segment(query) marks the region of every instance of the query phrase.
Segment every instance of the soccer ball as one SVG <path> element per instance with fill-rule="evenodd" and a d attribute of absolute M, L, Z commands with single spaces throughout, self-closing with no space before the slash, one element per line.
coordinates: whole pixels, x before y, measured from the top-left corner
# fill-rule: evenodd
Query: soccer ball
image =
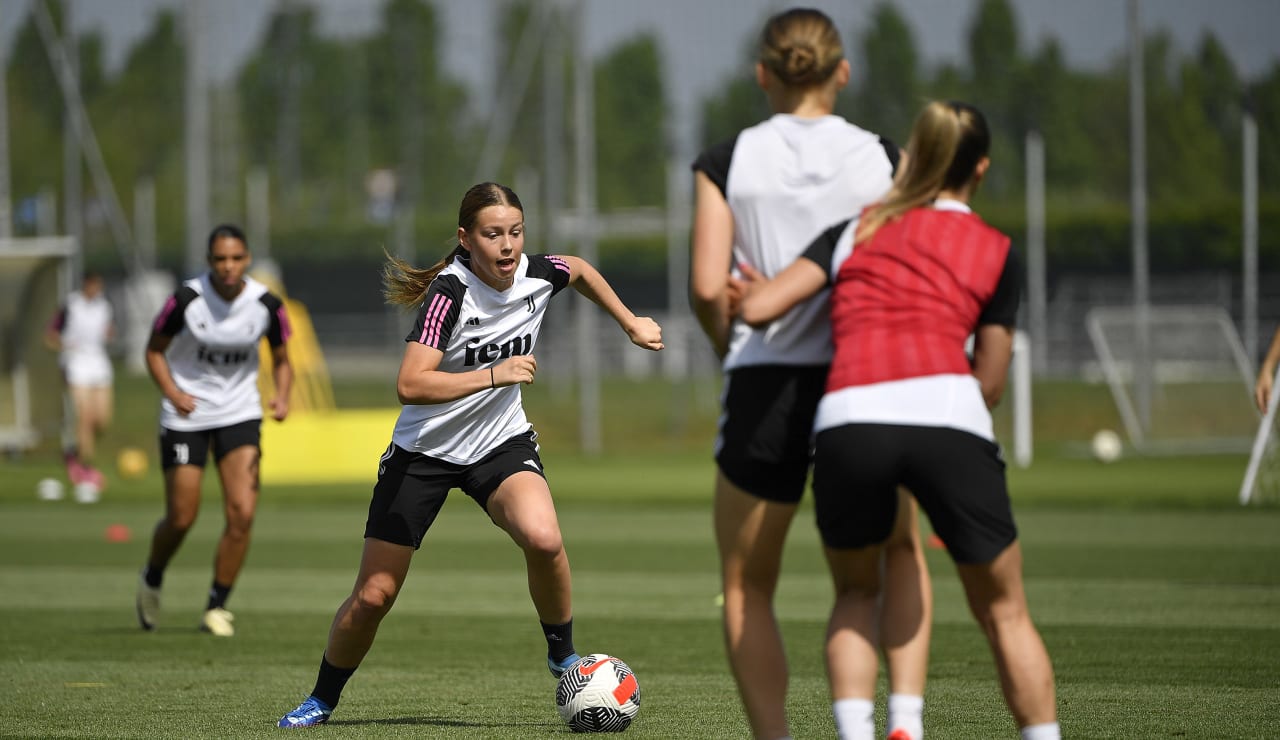
<path fill-rule="evenodd" d="M 574 732 L 621 732 L 628 728 L 638 713 L 641 695 L 635 675 L 625 663 L 617 658 L 606 654 L 592 654 L 583 658 L 560 677 L 556 691 L 556 703 L 559 714 Z"/>
<path fill-rule="evenodd" d="M 52 478 L 44 478 L 39 481 L 37 485 L 37 496 L 39 500 L 46 501 L 54 501 L 61 500 L 64 496 L 64 491 L 63 484 L 59 480 Z"/>
<path fill-rule="evenodd" d="M 121 476 L 126 479 L 138 479 L 145 475 L 148 463 L 146 453 L 135 447 L 122 448 L 117 457 L 117 468 Z"/>
<path fill-rule="evenodd" d="M 93 504 L 98 502 L 101 497 L 101 488 L 95 483 L 91 481 L 82 481 L 75 484 L 73 490 L 73 494 L 76 502 L 83 504 Z"/>
<path fill-rule="evenodd" d="M 1109 429 L 1104 429 L 1099 431 L 1093 436 L 1091 444 L 1092 453 L 1096 460 L 1105 463 L 1110 463 L 1118 460 L 1123 451 L 1123 443 L 1120 437 L 1116 432 Z"/>

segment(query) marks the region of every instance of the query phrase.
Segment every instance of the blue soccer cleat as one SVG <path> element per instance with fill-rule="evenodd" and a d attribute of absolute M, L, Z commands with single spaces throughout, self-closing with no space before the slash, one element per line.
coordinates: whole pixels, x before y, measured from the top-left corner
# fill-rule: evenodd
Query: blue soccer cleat
<path fill-rule="evenodd" d="M 331 716 L 332 708 L 313 696 L 309 696 L 303 703 L 280 719 L 277 727 L 284 728 L 298 728 L 318 726 L 327 722 Z"/>
<path fill-rule="evenodd" d="M 551 673 L 557 680 L 568 670 L 582 659 L 578 654 L 574 653 L 565 658 L 561 661 L 556 661 L 553 657 L 548 656 L 548 666 Z"/>

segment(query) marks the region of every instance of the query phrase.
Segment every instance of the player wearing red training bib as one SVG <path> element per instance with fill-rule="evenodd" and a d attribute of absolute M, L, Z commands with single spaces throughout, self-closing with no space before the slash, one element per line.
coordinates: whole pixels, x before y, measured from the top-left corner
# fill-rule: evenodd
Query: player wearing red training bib
<path fill-rule="evenodd" d="M 880 587 L 878 562 L 897 515 L 899 485 L 911 489 L 956 564 L 972 612 L 983 627 L 998 667 L 1005 698 L 1025 740 L 1058 740 L 1053 673 L 1048 654 L 1030 618 L 1022 585 L 1022 561 L 999 449 L 994 440 L 989 409 L 1002 395 L 1010 359 L 1019 288 L 1016 260 L 1007 237 L 983 223 L 966 205 L 989 167 L 989 132 L 980 111 L 966 104 L 934 102 L 925 108 L 914 125 L 905 170 L 885 200 L 848 225 L 828 231 L 795 263 L 769 281 L 755 274 L 742 303 L 743 320 L 761 327 L 802 299 L 824 288 L 834 274 L 832 317 L 835 360 L 815 419 L 815 510 L 836 592 L 825 649 L 839 737 L 872 739 L 875 721 L 867 709 L 875 691 L 877 654 L 875 632 Z M 968 336 L 975 337 L 972 358 L 965 353 Z"/>

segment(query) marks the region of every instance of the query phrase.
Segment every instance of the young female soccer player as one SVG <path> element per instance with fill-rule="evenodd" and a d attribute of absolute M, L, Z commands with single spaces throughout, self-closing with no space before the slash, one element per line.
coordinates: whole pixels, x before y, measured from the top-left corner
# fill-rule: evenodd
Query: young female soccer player
<path fill-rule="evenodd" d="M 211 444 L 222 485 L 226 523 L 217 548 L 213 580 L 200 628 L 220 637 L 234 635 L 233 616 L 224 606 L 245 560 L 259 491 L 260 431 L 263 409 L 258 389 L 259 341 L 266 336 L 272 353 L 275 396 L 267 402 L 274 420 L 283 421 L 288 413 L 293 374 L 286 347 L 291 331 L 282 301 L 245 273 L 252 261 L 246 239 L 240 228 L 226 223 L 215 228 L 208 239 L 209 272 L 185 282 L 164 305 L 154 323 L 145 354 L 148 370 L 162 393 L 159 447 L 165 482 L 165 514 L 156 525 L 136 596 L 137 617 L 144 630 L 155 629 L 160 612 L 160 592 L 164 571 L 198 517 L 203 473 Z"/>
<path fill-rule="evenodd" d="M 816 513 L 837 595 L 828 628 L 826 654 L 839 735 L 844 740 L 871 740 L 874 736 L 872 708 L 876 678 L 876 601 L 882 588 L 878 560 L 895 522 L 898 486 L 906 485 L 916 496 L 955 562 L 972 611 L 990 643 L 1006 701 L 1026 740 L 1058 739 L 1053 675 L 1049 656 L 1029 616 L 1022 581 L 1022 561 L 1001 459 L 988 409 L 1000 399 L 1006 381 L 1019 294 L 1018 269 L 1009 238 L 986 225 L 967 205 L 989 166 L 989 132 L 980 111 L 964 103 L 931 102 L 913 126 L 905 170 L 885 200 L 816 240 L 800 259 L 765 283 L 751 283 L 742 302 L 742 318 L 757 327 L 784 315 L 790 306 L 822 291 L 833 281 L 831 308 L 835 355 L 816 419 L 814 487 Z M 965 355 L 968 336 L 975 336 L 973 357 Z"/>
<path fill-rule="evenodd" d="M 397 381 L 397 392 L 404 405 L 379 468 L 366 525 L 363 553 L 353 592 L 337 610 L 312 694 L 277 723 L 284 728 L 313 726 L 327 722 L 345 684 L 363 660 L 405 580 L 412 557 L 452 488 L 459 488 L 479 504 L 524 552 L 530 593 L 547 641 L 549 670 L 556 677 L 578 660 L 573 644 L 570 569 L 552 499 L 538 453 L 537 436 L 523 411 L 520 385 L 532 383 L 538 366 L 534 353 L 549 300 L 569 285 L 607 311 L 639 348 L 662 350 L 661 329 L 651 318 L 634 316 L 595 268 L 575 256 L 524 255 L 525 222 L 522 205 L 514 192 L 498 183 L 480 183 L 465 193 L 459 211 L 456 249 L 446 258 L 425 271 L 392 259 L 385 268 L 386 295 L 391 303 L 417 307 L 417 320 L 410 332 Z"/>
<path fill-rule="evenodd" d="M 59 353 L 59 360 L 75 414 L 75 447 L 67 451 L 66 462 L 69 480 L 76 486 L 77 496 L 83 502 L 94 501 L 104 484 L 104 477 L 94 464 L 96 441 L 110 423 L 113 410 L 113 369 L 106 345 L 114 336 L 113 309 L 104 294 L 104 281 L 100 274 L 89 271 L 83 275 L 81 289 L 71 293 L 47 329 L 45 337 L 46 345 Z"/>
<path fill-rule="evenodd" d="M 763 31 L 755 75 L 775 115 L 702 153 L 694 164 L 696 204 L 692 239 L 691 302 L 705 332 L 721 358 L 726 376 L 721 423 L 714 450 L 717 464 L 714 517 L 724 596 L 724 636 L 729 661 L 755 739 L 774 740 L 790 735 L 785 708 L 788 674 L 784 649 L 773 607 L 784 542 L 805 486 L 809 468 L 813 417 L 832 356 L 825 294 L 796 307 L 766 332 L 733 320 L 730 293 L 730 264 L 746 262 L 770 276 L 790 265 L 813 238 L 832 223 L 848 218 L 889 191 L 900 151 L 895 145 L 833 114 L 837 95 L 851 77 L 837 30 L 826 14 L 797 8 L 771 17 Z M 921 545 L 916 531 L 914 502 L 906 497 L 901 521 L 887 553 L 888 592 L 881 634 L 890 669 L 892 727 L 919 740 L 931 615 L 931 594 Z"/>

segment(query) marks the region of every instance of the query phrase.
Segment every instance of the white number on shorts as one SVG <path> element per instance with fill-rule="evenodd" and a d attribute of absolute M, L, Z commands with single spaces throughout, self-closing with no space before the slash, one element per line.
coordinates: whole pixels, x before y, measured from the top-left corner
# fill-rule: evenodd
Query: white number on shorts
<path fill-rule="evenodd" d="M 174 457 L 176 464 L 187 464 L 189 461 L 189 445 L 186 443 L 175 443 L 173 446 Z"/>

